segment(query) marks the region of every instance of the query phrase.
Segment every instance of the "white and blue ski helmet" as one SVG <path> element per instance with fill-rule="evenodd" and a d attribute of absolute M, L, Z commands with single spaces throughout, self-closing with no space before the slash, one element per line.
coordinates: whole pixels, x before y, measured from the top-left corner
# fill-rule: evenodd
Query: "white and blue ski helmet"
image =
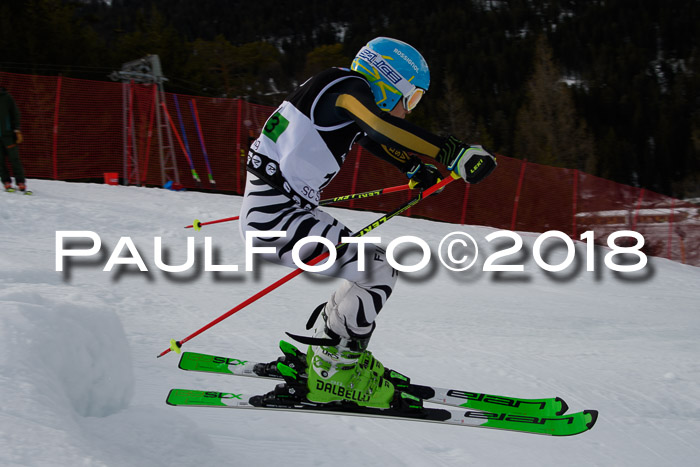
<path fill-rule="evenodd" d="M 429 86 L 430 80 L 429 68 L 424 58 L 415 48 L 400 40 L 384 37 L 378 37 L 368 42 L 358 53 L 352 63 L 351 68 L 365 76 L 369 82 L 377 104 L 382 110 L 391 111 L 401 99 L 407 111 L 413 110 Z"/>

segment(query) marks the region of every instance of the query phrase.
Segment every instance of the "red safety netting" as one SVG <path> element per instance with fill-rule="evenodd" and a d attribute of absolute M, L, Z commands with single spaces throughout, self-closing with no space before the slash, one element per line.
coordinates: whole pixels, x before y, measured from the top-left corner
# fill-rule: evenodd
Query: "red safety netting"
<path fill-rule="evenodd" d="M 28 177 L 81 181 L 102 181 L 105 173 L 116 172 L 123 183 L 162 187 L 174 173 L 183 188 L 242 194 L 244 188 L 246 154 L 250 142 L 257 137 L 273 108 L 251 104 L 241 100 L 165 94 L 165 115 L 158 126 L 155 88 L 151 85 L 102 82 L 56 77 L 25 75 L 0 72 L 0 84 L 8 89 L 20 107 L 25 140 L 21 148 L 21 157 Z M 574 170 L 550 167 L 498 155 L 499 167 L 489 178 L 475 186 L 454 182 L 439 196 L 429 198 L 404 214 L 453 223 L 490 226 L 501 229 L 534 232 L 558 230 L 578 240 L 584 231 L 592 230 L 598 243 L 605 244 L 609 234 L 622 230 L 634 230 L 644 235 L 645 253 L 700 267 L 700 208 L 695 205 L 645 190 L 616 183 Z M 350 153 L 342 170 L 324 192 L 324 198 L 406 184 L 406 179 L 396 169 L 356 146 Z M 404 192 L 337 204 L 348 208 L 387 211 L 410 198 L 411 192 Z M 164 173 L 159 131 L 171 152 L 174 167 L 169 175 Z M 166 139 L 166 125 L 170 126 L 172 142 Z"/>

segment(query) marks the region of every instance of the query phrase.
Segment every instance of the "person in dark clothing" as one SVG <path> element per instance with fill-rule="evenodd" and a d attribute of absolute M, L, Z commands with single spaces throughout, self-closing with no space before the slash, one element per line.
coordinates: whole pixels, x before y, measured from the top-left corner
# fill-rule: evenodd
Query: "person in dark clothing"
<path fill-rule="evenodd" d="M 14 191 L 12 184 L 12 179 L 7 166 L 7 162 L 11 166 L 17 187 L 21 192 L 26 192 L 26 183 L 23 166 L 20 159 L 18 147 L 23 141 L 23 137 L 20 127 L 20 111 L 14 99 L 4 87 L 0 87 L 0 178 L 6 191 Z"/>

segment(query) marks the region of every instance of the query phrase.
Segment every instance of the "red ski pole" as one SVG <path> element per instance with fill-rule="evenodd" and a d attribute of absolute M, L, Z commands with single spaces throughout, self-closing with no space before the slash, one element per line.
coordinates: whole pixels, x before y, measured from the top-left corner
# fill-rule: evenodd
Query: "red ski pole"
<path fill-rule="evenodd" d="M 194 221 L 192 225 L 185 226 L 185 228 L 194 228 L 194 230 L 199 231 L 203 226 L 208 225 L 232 221 L 238 220 L 240 216 L 235 216 L 233 217 L 225 218 L 217 220 L 205 222 L 202 222 L 196 219 Z"/>
<path fill-rule="evenodd" d="M 302 268 L 298 268 L 260 291 L 220 316 L 186 337 L 178 341 L 171 339 L 169 348 L 166 349 L 157 356 L 158 359 L 172 351 L 179 353 L 182 345 L 207 330 L 276 289 L 280 286 L 289 281 L 303 272 Z M 450 183 L 455 180 L 454 175 L 446 178 L 429 188 L 419 193 L 417 196 L 358 231 L 351 237 L 360 237 L 365 235 L 390 219 L 404 212 L 432 194 L 440 190 Z M 307 265 L 312 266 L 317 264 L 329 256 L 328 251 L 311 260 Z M 341 243 L 336 246 L 336 249 L 342 247 L 346 243 Z"/>
<path fill-rule="evenodd" d="M 363 198 L 370 197 L 402 191 L 409 189 L 411 187 L 407 184 L 405 185 L 395 186 L 366 192 L 340 196 L 319 201 L 319 206 L 327 205 L 359 198 Z M 235 216 L 233 217 L 225 218 L 212 221 L 202 222 L 197 219 L 195 219 L 192 225 L 185 226 L 185 228 L 193 228 L 198 232 L 203 226 L 213 224 L 237 220 L 240 216 Z"/>

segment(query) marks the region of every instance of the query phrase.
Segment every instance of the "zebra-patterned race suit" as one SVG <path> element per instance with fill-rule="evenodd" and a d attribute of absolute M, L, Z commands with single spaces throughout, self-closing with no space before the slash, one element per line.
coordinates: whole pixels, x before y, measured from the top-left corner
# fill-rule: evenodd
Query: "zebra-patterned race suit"
<path fill-rule="evenodd" d="M 366 335 L 373 331 L 373 322 L 392 291 L 396 280 L 396 271 L 388 265 L 383 249 L 371 244 L 365 246 L 365 272 L 358 271 L 358 246 L 354 245 L 339 250 L 337 258 L 332 267 L 319 273 L 345 279 L 338 289 L 333 293 L 326 307 L 329 328 L 345 338 Z M 325 212 L 317 208 L 309 210 L 303 208 L 253 175 L 249 175 L 240 219 L 245 218 L 244 228 L 265 231 L 286 231 L 286 238 L 260 239 L 254 246 L 274 246 L 277 253 L 263 254 L 264 258 L 274 262 L 296 267 L 292 260 L 292 249 L 296 241 L 308 236 L 323 236 L 335 244 L 340 243 L 340 239 L 351 235 L 349 229 Z M 321 244 L 308 243 L 301 249 L 299 257 L 306 263 L 326 250 Z"/>
<path fill-rule="evenodd" d="M 356 142 L 377 156 L 393 164 L 405 173 L 421 161 L 406 151 L 435 156 L 445 140 L 378 109 L 366 78 L 348 69 L 334 68 L 316 75 L 288 97 L 268 120 L 261 134 L 251 146 L 248 159 L 248 178 L 240 217 L 241 234 L 250 231 L 285 231 L 287 236 L 255 239 L 253 246 L 275 247 L 275 253 L 261 255 L 267 260 L 293 267 L 292 250 L 296 241 L 309 236 L 322 236 L 336 244 L 352 233 L 347 227 L 318 207 L 322 190 L 339 171 L 351 146 Z M 340 249 L 334 265 L 320 274 L 345 279 L 340 287 L 334 291 L 326 306 L 327 326 L 342 338 L 368 337 L 374 328 L 374 321 L 392 292 L 398 274 L 387 262 L 384 250 L 377 245 L 366 244 L 364 271 L 358 271 L 358 245 L 350 245 Z M 306 263 L 325 250 L 324 245 L 308 242 L 300 251 L 300 258 Z"/>

